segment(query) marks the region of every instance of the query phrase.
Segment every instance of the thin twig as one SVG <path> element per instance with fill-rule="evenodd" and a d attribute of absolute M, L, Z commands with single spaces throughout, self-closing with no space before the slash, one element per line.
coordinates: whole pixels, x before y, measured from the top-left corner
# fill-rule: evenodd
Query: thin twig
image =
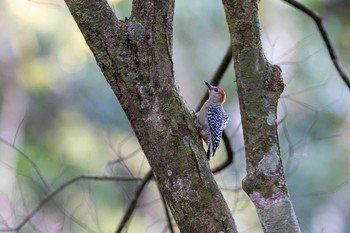
<path fill-rule="evenodd" d="M 51 193 L 52 189 L 51 187 L 45 179 L 40 169 L 32 159 L 26 154 L 18 148 L 15 145 L 15 139 L 14 142 L 12 144 L 8 141 L 1 137 L 0 138 L 0 142 L 11 148 L 17 152 L 21 156 L 25 158 L 30 164 L 32 166 L 39 177 L 41 181 L 44 185 L 47 191 Z M 93 232 L 88 226 L 81 222 L 76 218 L 68 213 L 67 212 L 64 208 L 59 205 L 60 204 L 55 203 L 55 204 L 66 216 L 70 217 L 72 221 L 83 228 L 87 231 L 89 232 Z M 28 222 L 30 219 L 31 218 L 28 218 Z M 18 129 L 20 127 L 19 125 Z M 32 181 L 35 182 L 35 180 Z"/>
<path fill-rule="evenodd" d="M 38 175 L 40 179 L 43 183 L 45 187 L 47 192 L 49 192 L 53 191 L 52 188 L 45 179 L 40 169 L 30 157 L 30 156 L 25 153 L 21 150 L 15 146 L 16 136 L 12 144 L 10 142 L 5 140 L 4 138 L 0 137 L 0 141 L 14 150 L 22 156 L 31 164 L 35 171 Z M 95 232 L 87 226 L 87 225 L 80 221 L 69 213 L 61 206 L 59 204 L 55 203 L 56 206 L 67 216 L 74 222 L 78 225 L 83 228 L 88 232 Z M 18 131 L 21 126 L 22 125 L 18 126 L 17 133 Z M 24 117 L 21 123 L 21 125 L 24 120 Z M 33 182 L 37 182 L 34 179 Z M 30 218 L 28 220 L 30 223 Z M 24 201 L 23 204 L 25 204 Z"/>
<path fill-rule="evenodd" d="M 22 200 L 23 207 L 26 212 L 28 209 L 28 207 L 25 199 L 24 196 L 23 192 L 22 187 L 20 184 L 20 182 L 17 182 L 18 190 L 20 194 L 20 197 Z M 34 232 L 41 232 L 35 225 L 35 224 L 31 222 L 33 221 L 28 220 L 28 224 L 32 227 Z M 10 225 L 9 227 L 8 223 L 6 227 L 10 228 Z"/>
<path fill-rule="evenodd" d="M 1 137 L 0 136 L 0 141 L 7 146 L 13 149 L 14 150 L 27 160 L 34 169 L 37 174 L 47 190 L 50 190 L 50 186 L 45 179 L 42 174 L 42 173 L 37 165 L 31 158 L 18 148 L 14 145 L 9 142 L 5 139 Z"/>
<path fill-rule="evenodd" d="M 51 192 L 43 199 L 40 202 L 22 221 L 18 226 L 14 228 L 0 229 L 0 232 L 18 232 L 35 214 L 50 200 L 66 188 L 72 184 L 78 181 L 82 180 L 86 180 L 107 181 L 130 181 L 141 180 L 140 178 L 128 177 L 110 177 L 82 175 L 73 178 L 64 183 L 60 186 Z"/>
<path fill-rule="evenodd" d="M 128 222 L 132 214 L 136 208 L 137 202 L 144 188 L 148 182 L 152 179 L 153 175 L 152 171 L 149 171 L 143 179 L 136 191 L 135 193 L 135 197 L 133 199 L 130 203 L 127 209 L 124 213 L 124 215 L 116 231 L 116 233 L 121 233 L 121 232 Z"/>
<path fill-rule="evenodd" d="M 22 127 L 25 120 L 26 116 L 24 116 L 21 121 L 18 127 L 17 128 L 14 139 L 12 145 L 15 146 L 17 138 L 19 134 L 21 127 Z"/>
<path fill-rule="evenodd" d="M 306 14 L 313 19 L 321 35 L 321 36 L 325 43 L 329 54 L 332 61 L 339 74 L 349 89 L 350 89 L 350 81 L 349 77 L 344 69 L 335 52 L 335 50 L 323 25 L 322 20 L 322 19 L 316 11 L 314 11 L 305 5 L 301 3 L 294 0 L 283 0 Z"/>

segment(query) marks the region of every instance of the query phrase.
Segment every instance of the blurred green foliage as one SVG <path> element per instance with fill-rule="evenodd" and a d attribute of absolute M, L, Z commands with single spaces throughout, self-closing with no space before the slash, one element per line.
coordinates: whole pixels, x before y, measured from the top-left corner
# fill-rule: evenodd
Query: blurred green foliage
<path fill-rule="evenodd" d="M 8 221 L 14 226 L 52 189 L 73 177 L 83 174 L 127 176 L 142 177 L 149 168 L 123 111 L 100 71 L 91 53 L 63 1 L 51 0 L 5 0 L 0 3 L 0 128 L 0 136 L 21 149 L 36 165 L 50 187 L 46 187 L 37 172 L 25 157 L 4 145 L 0 146 L 0 168 L 3 172 L 4 180 L 0 192 L 0 202 L 10 204 L 12 209 L 0 215 L 16 217 Z M 266 56 L 271 62 L 281 66 L 286 87 L 279 105 L 279 130 L 282 152 L 290 194 L 303 232 L 329 232 L 336 233 L 349 232 L 350 226 L 349 197 L 350 193 L 349 120 L 349 91 L 336 72 L 313 21 L 302 13 L 281 1 L 268 0 L 260 3 L 262 36 Z M 212 0 L 197 0 L 191 1 L 177 0 L 174 18 L 174 71 L 179 88 L 189 108 L 196 109 L 200 97 L 207 91 L 202 81 L 209 80 L 214 73 L 230 42 L 223 7 L 220 2 Z M 36 232 L 34 225 L 42 232 L 113 232 L 137 186 L 136 182 L 79 181 L 62 192 L 35 216 L 31 224 L 27 224 L 23 232 Z M 228 129 L 236 153 L 234 164 L 216 177 L 232 210 L 240 232 L 262 232 L 255 211 L 248 198 L 239 188 L 245 173 L 243 142 L 233 67 L 229 67 L 221 84 L 228 94 L 227 109 L 231 119 Z M 350 71 L 350 36 L 349 5 L 347 1 L 325 1 L 304 0 L 305 4 L 320 12 L 335 48 L 347 71 Z M 155 186 L 152 182 L 146 190 L 137 213 L 130 224 L 128 232 L 161 232 L 166 225 L 163 209 Z M 120 19 L 130 16 L 131 1 L 109 1 Z M 212 168 L 224 160 L 223 150 L 219 148 L 219 153 L 211 162 Z M 119 163 L 107 163 L 130 155 L 134 157 Z M 81 222 L 74 221 L 73 216 Z"/>

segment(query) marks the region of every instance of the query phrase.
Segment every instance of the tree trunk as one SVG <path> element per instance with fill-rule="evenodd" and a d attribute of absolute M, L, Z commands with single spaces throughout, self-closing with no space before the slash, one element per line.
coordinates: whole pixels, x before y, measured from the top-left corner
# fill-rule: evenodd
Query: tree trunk
<path fill-rule="evenodd" d="M 275 65 L 271 65 L 267 60 L 264 55 L 261 43 L 258 13 L 258 0 L 241 1 L 223 0 L 227 20 L 231 36 L 232 50 L 237 83 L 245 146 L 247 175 L 243 181 L 243 189 L 249 196 L 256 208 L 264 232 L 271 233 L 279 233 L 300 232 L 300 228 L 298 224 L 288 192 L 281 159 L 276 120 L 277 118 L 277 108 L 278 100 L 284 88 L 280 68 Z"/>
<path fill-rule="evenodd" d="M 118 20 L 106 0 L 65 0 L 68 7 L 82 33 L 105 77 L 121 104 L 132 126 L 152 169 L 161 191 L 169 206 L 181 232 L 237 232 L 235 224 L 229 209 L 216 183 L 206 160 L 204 150 L 193 120 L 176 88 L 174 78 L 172 58 L 172 35 L 174 0 L 163 1 L 159 0 L 134 0 L 131 17 L 125 20 Z"/>

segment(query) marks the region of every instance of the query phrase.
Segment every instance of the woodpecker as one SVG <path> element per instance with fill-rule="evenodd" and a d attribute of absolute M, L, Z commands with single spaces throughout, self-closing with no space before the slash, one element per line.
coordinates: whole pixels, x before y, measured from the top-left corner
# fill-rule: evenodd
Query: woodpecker
<path fill-rule="evenodd" d="M 199 111 L 195 114 L 198 120 L 199 126 L 199 130 L 202 138 L 204 139 L 208 146 L 207 155 L 207 159 L 210 160 L 210 157 L 214 155 L 219 144 L 222 136 L 223 130 L 225 129 L 229 119 L 222 106 L 226 99 L 226 95 L 225 91 L 221 88 L 217 86 L 211 86 L 208 82 L 204 81 L 207 86 L 209 90 L 209 97 L 207 101 L 203 105 Z"/>

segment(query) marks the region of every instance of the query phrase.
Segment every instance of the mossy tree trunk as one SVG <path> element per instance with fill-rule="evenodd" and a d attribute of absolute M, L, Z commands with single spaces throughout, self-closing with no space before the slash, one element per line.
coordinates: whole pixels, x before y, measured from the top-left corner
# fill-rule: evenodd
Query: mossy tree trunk
<path fill-rule="evenodd" d="M 192 117 L 182 100 L 175 85 L 172 58 L 172 35 L 174 4 L 174 0 L 134 0 L 130 19 L 121 20 L 116 17 L 106 0 L 65 0 L 68 7 L 83 35 L 105 77 L 121 104 L 132 126 L 152 169 L 161 191 L 169 206 L 181 232 L 237 232 L 235 224 L 229 209 L 215 181 L 206 159 L 204 150 Z"/>
<path fill-rule="evenodd" d="M 268 62 L 264 55 L 261 43 L 258 13 L 258 0 L 247 0 L 241 1 L 223 0 L 227 20 L 231 36 L 232 50 L 237 83 L 245 146 L 246 157 L 247 175 L 243 181 L 243 189 L 249 196 L 256 208 L 264 232 L 269 233 L 289 233 L 300 232 L 300 228 L 297 221 L 289 195 L 284 175 L 283 167 L 280 155 L 280 150 L 277 129 L 277 104 L 284 87 L 281 75 L 281 71 L 279 67 Z"/>

